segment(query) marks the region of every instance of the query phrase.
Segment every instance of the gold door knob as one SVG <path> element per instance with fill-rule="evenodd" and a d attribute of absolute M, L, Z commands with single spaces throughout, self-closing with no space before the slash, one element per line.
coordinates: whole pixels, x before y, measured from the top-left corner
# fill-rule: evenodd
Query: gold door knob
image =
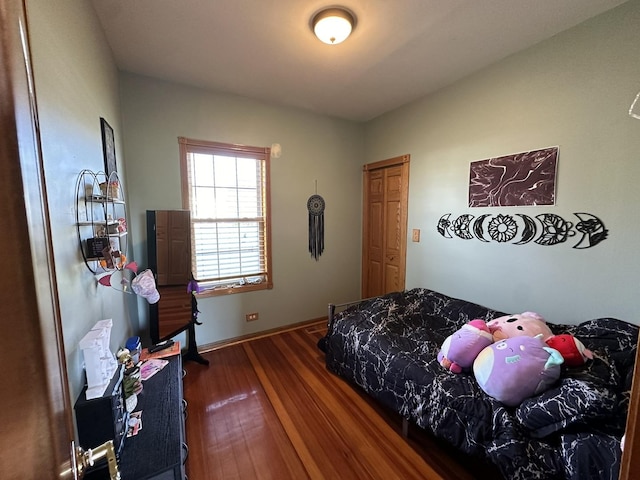
<path fill-rule="evenodd" d="M 76 448 L 75 453 L 78 477 L 81 480 L 84 476 L 87 469 L 91 466 L 93 466 L 96 461 L 106 457 L 111 480 L 120 480 L 121 478 L 117 462 L 112 439 L 93 449 L 84 450 L 80 447 Z"/>

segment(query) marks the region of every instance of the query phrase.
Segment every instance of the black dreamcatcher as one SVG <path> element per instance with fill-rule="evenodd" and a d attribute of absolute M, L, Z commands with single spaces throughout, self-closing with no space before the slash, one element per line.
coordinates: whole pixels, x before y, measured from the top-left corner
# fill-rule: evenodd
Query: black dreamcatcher
<path fill-rule="evenodd" d="M 320 195 L 314 194 L 307 200 L 308 218 L 309 240 L 308 248 L 312 257 L 317 261 L 324 249 L 324 219 L 325 201 Z"/>

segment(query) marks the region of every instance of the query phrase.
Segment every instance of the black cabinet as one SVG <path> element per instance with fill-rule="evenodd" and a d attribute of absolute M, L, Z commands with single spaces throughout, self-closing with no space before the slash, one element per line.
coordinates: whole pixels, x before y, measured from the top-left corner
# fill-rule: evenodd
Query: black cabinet
<path fill-rule="evenodd" d="M 192 360 L 205 365 L 210 363 L 198 353 L 195 332 L 197 309 L 196 299 L 187 288 L 192 278 L 191 265 L 191 219 L 189 210 L 147 210 L 147 232 L 148 266 L 155 273 L 160 300 L 154 304 L 149 305 L 150 338 L 153 343 L 169 339 L 186 330 L 187 334 L 187 351 L 184 356 L 184 360 Z"/>
<path fill-rule="evenodd" d="M 193 321 L 192 302 L 192 294 L 186 290 L 191 278 L 191 235 L 190 214 L 189 210 L 147 210 L 147 233 L 148 263 L 149 267 L 156 276 L 157 287 L 160 294 L 160 301 L 150 305 L 150 335 L 153 343 L 171 338 L 188 328 Z"/>
<path fill-rule="evenodd" d="M 85 450 L 96 447 L 109 440 L 113 440 L 116 454 L 120 455 L 124 442 L 126 431 L 127 413 L 124 406 L 122 382 L 123 378 L 123 367 L 119 366 L 110 383 L 101 397 L 86 400 L 86 385 L 80 394 L 74 407 L 75 411 L 78 434 L 78 443 Z"/>

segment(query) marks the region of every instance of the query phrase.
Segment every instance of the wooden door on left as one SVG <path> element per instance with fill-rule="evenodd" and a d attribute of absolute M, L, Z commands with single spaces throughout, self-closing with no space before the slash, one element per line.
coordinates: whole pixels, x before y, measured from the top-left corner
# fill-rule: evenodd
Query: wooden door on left
<path fill-rule="evenodd" d="M 64 480 L 76 479 L 73 415 L 69 391 L 52 241 L 38 123 L 37 103 L 30 54 L 28 26 L 23 2 L 18 0 L 0 0 L 0 117 L 0 214 L 4 234 L 0 236 L 4 275 L 0 276 L 0 303 L 2 307 L 0 318 L 4 339 L 0 357 L 3 367 L 0 371 L 0 384 L 4 388 L 0 398 L 0 475 L 3 480 L 49 478 Z"/>

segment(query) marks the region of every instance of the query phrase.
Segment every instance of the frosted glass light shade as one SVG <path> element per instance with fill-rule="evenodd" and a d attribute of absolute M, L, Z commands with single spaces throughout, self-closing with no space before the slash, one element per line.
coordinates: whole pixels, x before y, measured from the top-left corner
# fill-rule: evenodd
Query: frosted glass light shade
<path fill-rule="evenodd" d="M 314 17 L 312 21 L 313 29 L 316 36 L 323 42 L 327 44 L 338 44 L 344 41 L 351 33 L 354 23 L 354 17 L 346 10 L 339 8 L 331 8 L 319 12 Z"/>

